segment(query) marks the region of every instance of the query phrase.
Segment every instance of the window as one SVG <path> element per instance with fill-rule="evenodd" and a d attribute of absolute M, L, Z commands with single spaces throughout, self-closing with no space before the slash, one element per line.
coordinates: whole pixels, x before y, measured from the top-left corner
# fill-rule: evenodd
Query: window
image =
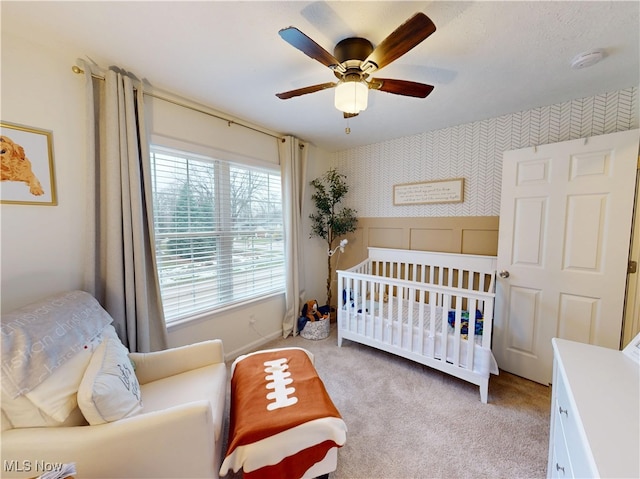
<path fill-rule="evenodd" d="M 157 264 L 163 305 L 167 323 L 270 294 L 284 291 L 285 286 L 283 234 L 280 171 L 254 167 L 205 157 L 194 154 L 151 146 L 151 163 Z"/>

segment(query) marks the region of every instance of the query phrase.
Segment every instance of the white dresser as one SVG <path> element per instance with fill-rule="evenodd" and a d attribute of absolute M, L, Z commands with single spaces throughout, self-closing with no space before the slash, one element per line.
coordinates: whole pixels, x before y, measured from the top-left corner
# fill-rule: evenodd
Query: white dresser
<path fill-rule="evenodd" d="M 615 478 L 640 478 L 640 365 L 630 357 L 619 351 L 556 338 L 552 340 L 554 356 L 549 457 L 547 476 L 551 478 L 590 477 Z"/>

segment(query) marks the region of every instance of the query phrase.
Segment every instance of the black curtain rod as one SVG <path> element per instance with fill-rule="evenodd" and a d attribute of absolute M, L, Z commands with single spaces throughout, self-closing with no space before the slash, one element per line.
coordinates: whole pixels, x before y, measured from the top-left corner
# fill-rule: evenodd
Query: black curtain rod
<path fill-rule="evenodd" d="M 283 142 L 286 140 L 282 137 L 242 123 L 239 123 L 231 119 L 223 117 L 202 109 L 154 93 L 143 91 L 143 94 L 163 101 L 195 111 L 227 122 L 229 127 L 234 124 L 280 140 Z M 71 70 L 77 74 L 84 74 L 84 70 L 76 65 L 74 65 Z M 104 81 L 106 79 L 102 76 L 92 73 L 92 78 Z"/>

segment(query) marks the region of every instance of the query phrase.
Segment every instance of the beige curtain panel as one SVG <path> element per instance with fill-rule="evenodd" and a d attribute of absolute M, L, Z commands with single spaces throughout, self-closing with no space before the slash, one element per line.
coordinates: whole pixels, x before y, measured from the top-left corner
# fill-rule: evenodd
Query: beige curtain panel
<path fill-rule="evenodd" d="M 88 246 L 85 276 L 85 289 L 96 297 L 114 319 L 114 325 L 122 341 L 131 351 L 146 352 L 167 348 L 167 333 L 163 313 L 153 245 L 152 202 L 148 148 L 144 126 L 142 85 L 134 81 L 130 76 L 111 69 L 105 72 L 97 72 L 95 66 L 82 62 L 85 75 L 87 114 L 89 125 L 88 152 L 88 179 L 90 226 L 89 238 L 94 238 Z M 92 74 L 104 76 L 104 81 L 94 78 Z"/>
<path fill-rule="evenodd" d="M 285 237 L 286 285 L 286 307 L 283 322 L 283 337 L 287 338 L 290 334 L 297 335 L 297 321 L 306 292 L 304 282 L 302 239 L 302 219 L 308 149 L 305 144 L 293 137 L 289 136 L 283 138 L 279 145 L 282 185 L 284 228 Z"/>

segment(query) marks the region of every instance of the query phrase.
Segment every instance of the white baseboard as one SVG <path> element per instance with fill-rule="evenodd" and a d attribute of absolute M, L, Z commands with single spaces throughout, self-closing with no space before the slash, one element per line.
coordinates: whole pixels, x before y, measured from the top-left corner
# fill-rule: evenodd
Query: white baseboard
<path fill-rule="evenodd" d="M 245 345 L 244 346 L 233 351 L 229 352 L 225 354 L 225 361 L 230 361 L 235 359 L 239 356 L 252 352 L 258 349 L 262 346 L 278 338 L 282 337 L 282 331 L 280 330 L 264 336 L 257 340 Z"/>

